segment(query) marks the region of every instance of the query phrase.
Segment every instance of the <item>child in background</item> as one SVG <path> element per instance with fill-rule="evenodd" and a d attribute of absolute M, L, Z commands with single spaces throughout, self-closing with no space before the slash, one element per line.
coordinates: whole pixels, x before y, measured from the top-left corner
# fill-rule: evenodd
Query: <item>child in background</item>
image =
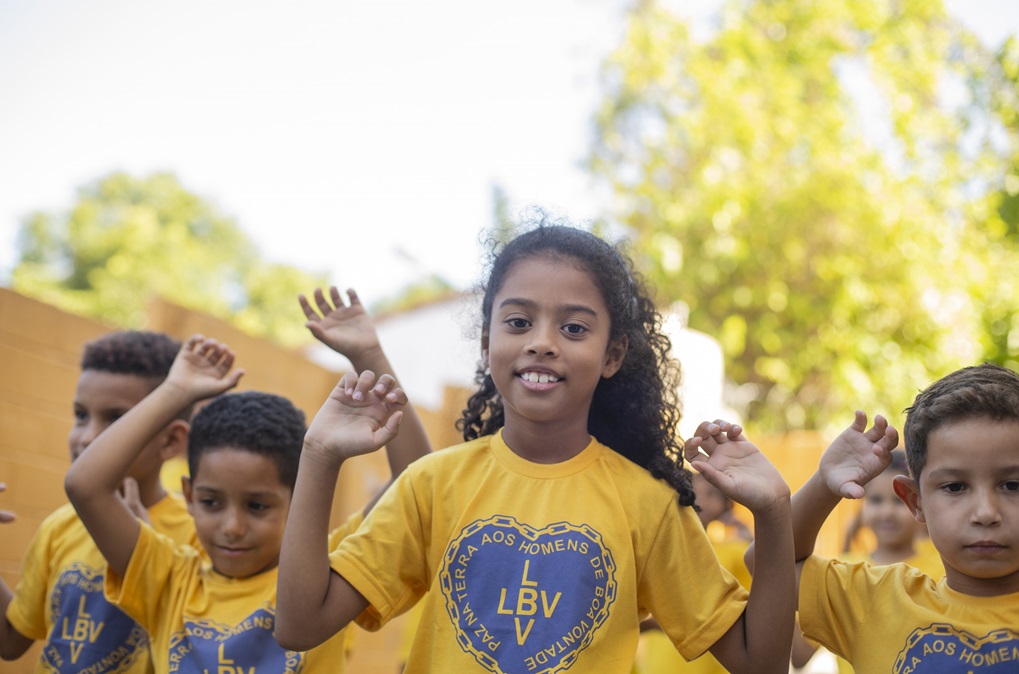
<path fill-rule="evenodd" d="M 568 227 L 542 225 L 508 243 L 495 258 L 484 294 L 479 385 L 460 423 L 467 442 L 416 461 L 388 490 L 360 529 L 329 555 L 322 542 L 338 473 L 344 461 L 368 444 L 347 427 L 365 413 L 382 420 L 385 402 L 371 390 L 372 376 L 367 372 L 355 388 L 333 391 L 308 430 L 281 558 L 276 637 L 286 648 L 305 649 L 325 641 L 356 617 L 363 627 L 377 627 L 424 597 L 423 617 L 411 650 L 407 672 L 564 671 L 630 672 L 641 619 L 650 611 L 686 657 L 695 658 L 709 648 L 732 671 L 787 672 L 793 613 L 793 576 L 787 484 L 736 425 L 704 423 L 684 447 L 687 455 L 711 483 L 752 511 L 767 561 L 759 560 L 763 573 L 750 596 L 719 564 L 694 510 L 689 475 L 680 465 L 674 379 L 670 376 L 667 338 L 645 286 L 619 251 L 591 234 Z"/>
<path fill-rule="evenodd" d="M 721 565 L 735 577 L 744 588 L 750 589 L 751 577 L 744 561 L 744 554 L 752 538 L 751 531 L 733 514 L 733 502 L 721 491 L 712 485 L 699 473 L 693 473 L 692 482 L 699 508 L 698 516 L 707 533 Z M 725 674 L 726 670 L 709 652 L 688 663 L 678 652 L 652 617 L 642 622 L 640 654 L 635 669 L 635 674 L 659 674 L 676 673 L 707 674 Z"/>
<path fill-rule="evenodd" d="M 0 654 L 6 661 L 21 657 L 36 640 L 45 641 L 37 667 L 37 672 L 150 672 L 151 668 L 147 636 L 138 624 L 106 600 L 103 594 L 105 560 L 69 503 L 46 518 L 34 535 L 23 561 L 19 582 L 13 593 L 0 579 Z M 73 405 L 74 422 L 68 440 L 72 466 L 100 434 L 158 386 L 166 376 L 181 344 L 161 333 L 130 331 L 111 333 L 85 345 Z M 184 449 L 188 435 L 187 409 L 178 414 L 165 419 L 124 472 L 114 489 L 120 507 L 125 507 L 118 492 L 122 488 L 134 516 L 142 513 L 156 530 L 183 544 L 196 541 L 194 527 L 183 500 L 165 492 L 159 480 L 162 463 Z"/>
<path fill-rule="evenodd" d="M 1014 672 L 1019 648 L 1019 472 L 1019 375 L 993 363 L 957 370 L 922 391 L 907 412 L 904 435 L 909 474 L 893 477 L 894 490 L 917 520 L 925 524 L 944 564 L 945 576 L 938 580 L 904 564 L 881 566 L 821 559 L 811 553 L 819 528 L 841 498 L 862 498 L 866 485 L 882 474 L 898 435 L 881 417 L 866 431 L 866 415 L 858 411 L 853 424 L 824 452 L 817 472 L 794 497 L 794 526 L 798 561 L 802 567 L 799 594 L 800 619 L 804 634 L 850 662 L 856 671 L 922 674 L 926 672 Z"/>
<path fill-rule="evenodd" d="M 188 451 L 190 478 L 184 482 L 185 497 L 208 562 L 192 547 L 176 545 L 133 517 L 117 497 L 116 488 L 130 465 L 157 429 L 199 401 L 223 393 L 235 386 L 244 372 L 232 369 L 234 354 L 215 340 L 194 336 L 183 346 L 164 383 L 109 428 L 70 469 L 64 482 L 70 499 L 107 561 L 106 594 L 151 633 L 155 672 L 244 670 L 261 671 L 343 672 L 346 644 L 343 633 L 307 653 L 285 652 L 272 639 L 277 562 L 305 430 L 303 414 L 284 398 L 266 393 L 248 392 L 221 396 L 204 406 L 194 417 Z M 396 410 L 406 402 L 390 377 L 381 377 L 375 390 Z M 377 436 L 382 443 L 395 435 L 395 422 Z"/>

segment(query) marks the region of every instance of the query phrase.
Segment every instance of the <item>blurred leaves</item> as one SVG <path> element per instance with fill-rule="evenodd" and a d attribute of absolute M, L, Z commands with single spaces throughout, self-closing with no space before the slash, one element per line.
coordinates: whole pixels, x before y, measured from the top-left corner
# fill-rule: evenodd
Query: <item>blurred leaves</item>
<path fill-rule="evenodd" d="M 981 44 L 933 0 L 735 0 L 723 4 L 710 31 L 693 25 L 658 2 L 639 1 L 629 15 L 624 41 L 606 62 L 591 170 L 616 193 L 615 218 L 632 230 L 635 254 L 658 289 L 662 306 L 681 300 L 690 306 L 689 325 L 721 340 L 728 374 L 746 400 L 746 417 L 765 430 L 843 427 L 856 407 L 888 415 L 895 422 L 919 389 L 950 370 L 985 359 L 1019 367 L 1017 217 L 1019 190 L 1019 52 L 1013 39 L 996 53 Z"/>
<path fill-rule="evenodd" d="M 120 327 L 143 327 L 148 303 L 155 296 L 229 320 L 250 334 L 272 338 L 287 345 L 308 341 L 296 295 L 326 284 L 325 278 L 288 266 L 268 263 L 236 224 L 203 199 L 187 191 L 171 174 L 155 174 L 141 178 L 115 172 L 79 190 L 77 201 L 68 214 L 34 213 L 26 219 L 19 237 L 20 260 L 12 274 L 13 289 L 73 312 L 97 318 Z"/>

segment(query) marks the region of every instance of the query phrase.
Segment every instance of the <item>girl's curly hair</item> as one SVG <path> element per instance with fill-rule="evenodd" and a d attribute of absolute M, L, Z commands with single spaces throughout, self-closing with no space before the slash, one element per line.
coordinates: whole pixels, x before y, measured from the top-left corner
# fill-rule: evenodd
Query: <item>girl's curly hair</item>
<path fill-rule="evenodd" d="M 670 355 L 671 341 L 662 331 L 662 318 L 656 308 L 643 278 L 634 270 L 632 262 L 621 249 L 588 232 L 564 224 L 549 223 L 544 215 L 538 223 L 504 245 L 496 241 L 489 241 L 489 274 L 479 289 L 482 296 L 482 332 L 487 334 L 491 322 L 493 300 L 513 265 L 520 260 L 535 257 L 553 258 L 578 266 L 589 273 L 603 295 L 611 317 L 611 340 L 628 339 L 628 349 L 620 369 L 613 377 L 601 380 L 594 392 L 587 430 L 601 442 L 649 471 L 653 476 L 666 482 L 678 491 L 680 504 L 696 507 L 690 472 L 682 466 L 682 442 L 677 431 L 680 415 L 678 395 L 679 365 Z M 479 363 L 475 378 L 478 387 L 456 425 L 467 441 L 493 433 L 503 426 L 505 421 L 502 401 L 491 377 Z"/>

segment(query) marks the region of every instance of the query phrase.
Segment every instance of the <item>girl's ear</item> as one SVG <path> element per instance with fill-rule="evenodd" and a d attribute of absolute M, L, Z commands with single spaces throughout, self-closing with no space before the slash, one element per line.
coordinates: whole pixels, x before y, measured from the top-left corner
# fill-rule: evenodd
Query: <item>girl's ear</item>
<path fill-rule="evenodd" d="M 915 480 L 910 477 L 903 475 L 896 475 L 893 479 L 893 489 L 898 497 L 905 503 L 916 520 L 922 523 L 926 522 L 918 486 Z"/>
<path fill-rule="evenodd" d="M 620 338 L 611 342 L 608 347 L 605 356 L 605 360 L 601 376 L 608 379 L 618 372 L 622 364 L 628 349 L 628 339 L 625 335 Z"/>
<path fill-rule="evenodd" d="M 483 366 L 486 370 L 489 366 L 489 336 L 487 331 L 483 331 L 481 338 L 481 349 Z"/>

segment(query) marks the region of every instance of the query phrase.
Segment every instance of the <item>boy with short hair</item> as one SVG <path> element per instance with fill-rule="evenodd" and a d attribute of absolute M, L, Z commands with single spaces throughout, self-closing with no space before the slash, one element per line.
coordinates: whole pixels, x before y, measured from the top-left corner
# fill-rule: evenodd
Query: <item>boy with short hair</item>
<path fill-rule="evenodd" d="M 14 593 L 0 579 L 0 656 L 9 661 L 22 656 L 36 640 L 45 641 L 36 672 L 151 672 L 147 637 L 137 623 L 105 599 L 102 588 L 105 560 L 69 503 L 47 517 L 36 532 L 23 561 L 20 579 Z M 80 373 L 73 404 L 74 422 L 68 440 L 72 463 L 76 461 L 100 433 L 163 382 L 181 344 L 160 332 L 126 331 L 107 334 L 85 345 L 82 356 Z M 156 430 L 117 484 L 131 502 L 131 512 L 145 516 L 155 529 L 183 544 L 195 541 L 194 527 L 182 500 L 164 491 L 159 476 L 163 462 L 179 453 L 185 445 L 188 431 L 185 409 L 182 415 L 171 417 Z"/>
<path fill-rule="evenodd" d="M 882 473 L 897 442 L 897 432 L 879 415 L 868 431 L 866 414 L 857 411 L 854 423 L 835 440 L 822 457 L 818 471 L 793 498 L 793 522 L 800 579 L 799 615 L 803 633 L 849 661 L 857 672 L 894 672 L 898 674 L 921 674 L 925 672 L 1015 672 L 1019 666 L 1019 375 L 1005 368 L 988 364 L 961 369 L 939 380 L 918 395 L 906 414 L 905 445 L 911 476 L 896 475 L 893 488 L 918 521 L 926 523 L 933 543 L 943 559 L 946 576 L 939 581 L 903 564 L 884 566 L 822 559 L 812 554 L 818 530 L 841 497 L 862 498 L 864 485 Z"/>
<path fill-rule="evenodd" d="M 116 497 L 116 486 L 150 436 L 176 414 L 200 400 L 224 393 L 235 386 L 244 372 L 232 369 L 234 354 L 224 345 L 196 334 L 182 348 L 165 382 L 110 428 L 68 472 L 65 484 L 69 497 L 109 564 L 105 585 L 107 595 L 137 620 L 151 635 L 156 672 L 245 670 L 262 671 L 343 672 L 346 640 L 342 632 L 308 652 L 285 651 L 273 640 L 277 564 L 304 437 L 304 415 L 282 397 L 256 392 L 224 395 L 208 403 L 194 416 L 189 451 L 190 478 L 185 484 L 185 497 L 208 562 L 190 547 L 176 545 L 136 520 Z M 361 390 L 361 396 L 377 403 L 363 417 L 373 449 L 393 439 L 406 398 L 391 376 L 385 375 Z M 347 374 L 339 386 L 352 388 L 366 377 Z"/>

